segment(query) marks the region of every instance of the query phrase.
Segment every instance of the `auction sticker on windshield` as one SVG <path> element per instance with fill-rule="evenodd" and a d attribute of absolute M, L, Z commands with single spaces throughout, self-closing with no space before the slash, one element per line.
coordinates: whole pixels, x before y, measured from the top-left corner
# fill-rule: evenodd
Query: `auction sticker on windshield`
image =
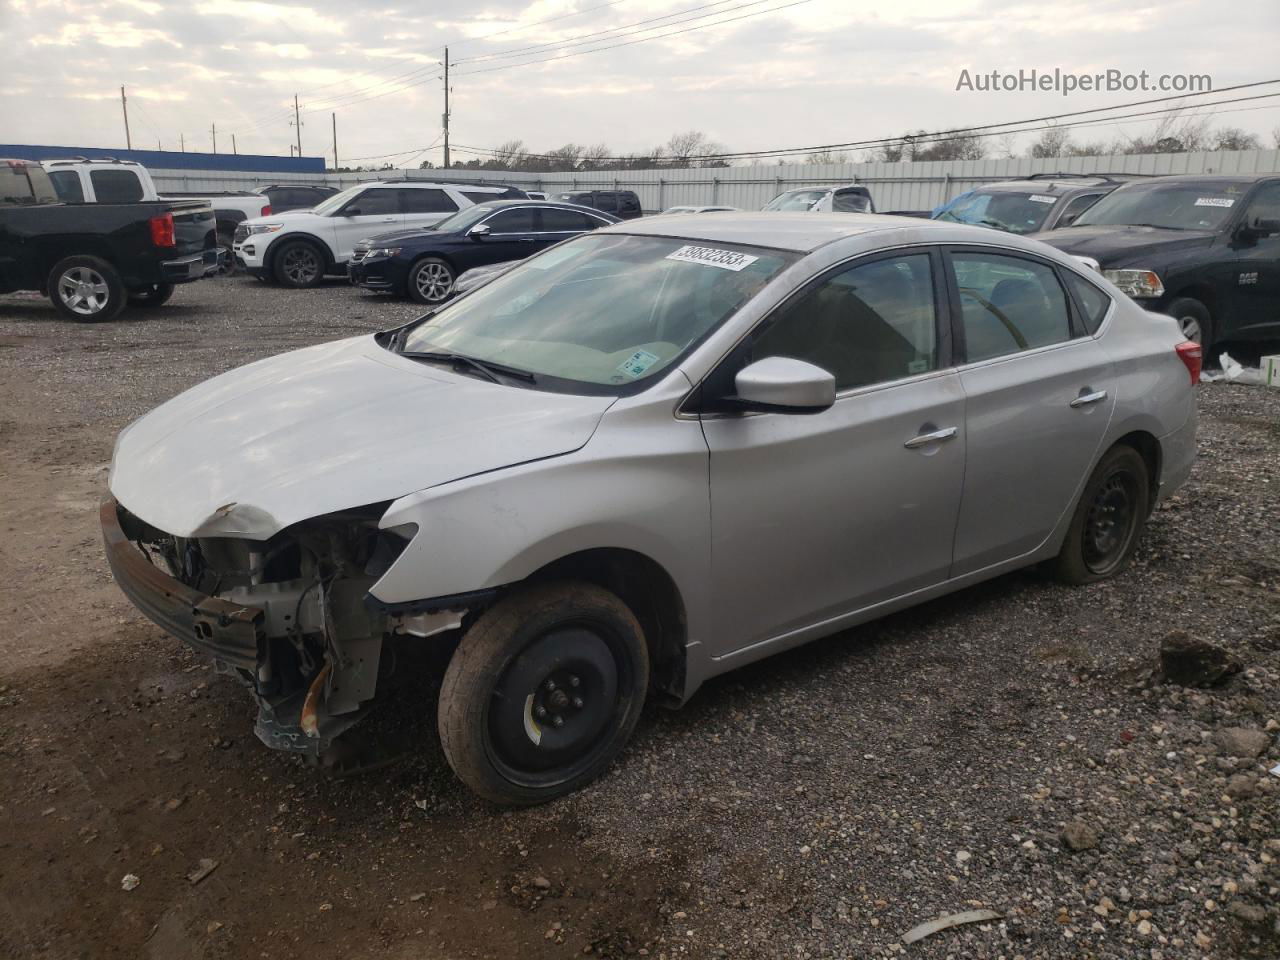
<path fill-rule="evenodd" d="M 641 376 L 655 363 L 660 359 L 657 355 L 642 349 L 636 351 L 616 368 L 633 379 Z"/>
<path fill-rule="evenodd" d="M 1219 198 L 1211 197 L 1209 198 L 1198 198 L 1195 202 L 1194 206 L 1223 207 L 1228 208 L 1234 205 L 1234 198 Z"/>
<path fill-rule="evenodd" d="M 729 250 L 693 245 L 685 245 L 667 255 L 665 259 L 712 266 L 737 272 L 757 261 L 758 257 Z"/>
<path fill-rule="evenodd" d="M 1033 195 L 1028 196 L 1031 202 L 1043 203 L 1047 203 L 1051 204 L 1056 202 L 1057 198 L 1055 196 L 1043 195 Z"/>

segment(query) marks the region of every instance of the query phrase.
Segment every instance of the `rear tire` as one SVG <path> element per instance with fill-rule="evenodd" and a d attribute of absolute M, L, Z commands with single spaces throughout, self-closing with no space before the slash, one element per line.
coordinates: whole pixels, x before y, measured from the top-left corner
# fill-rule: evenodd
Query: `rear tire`
<path fill-rule="evenodd" d="M 631 610 L 615 595 L 590 583 L 567 581 L 535 585 L 508 596 L 483 613 L 461 641 L 448 666 L 441 689 L 438 719 L 444 753 L 457 776 L 479 796 L 502 805 L 533 805 L 567 794 L 601 775 L 630 738 L 641 713 L 648 684 L 649 662 L 643 631 Z"/>
<path fill-rule="evenodd" d="M 434 257 L 426 257 L 413 264 L 408 273 L 406 285 L 410 298 L 419 303 L 430 305 L 437 305 L 444 302 L 452 295 L 457 274 L 449 264 L 442 259 Z"/>
<path fill-rule="evenodd" d="M 1078 585 L 1095 582 L 1115 576 L 1128 566 L 1136 549 L 1150 507 L 1150 478 L 1145 459 L 1130 446 L 1115 446 L 1104 455 L 1085 486 L 1055 565 L 1055 575 L 1065 582 Z"/>
<path fill-rule="evenodd" d="M 1201 301 L 1188 297 L 1183 297 L 1173 300 L 1164 312 L 1177 320 L 1183 333 L 1188 339 L 1200 344 L 1206 350 L 1213 346 L 1216 330 L 1209 310 Z"/>
<path fill-rule="evenodd" d="M 126 305 L 127 293 L 115 268 L 105 260 L 92 256 L 72 256 L 59 261 L 51 270 L 47 280 L 48 296 L 55 307 L 66 317 L 77 322 L 106 322 L 116 318 Z"/>
<path fill-rule="evenodd" d="M 273 272 L 276 279 L 282 285 L 297 289 L 315 288 L 323 278 L 326 266 L 326 257 L 314 242 L 304 240 L 285 241 L 273 258 Z"/>
<path fill-rule="evenodd" d="M 128 300 L 130 305 L 145 308 L 154 308 L 165 304 L 171 297 L 175 289 L 175 285 L 167 283 L 161 283 L 129 291 Z"/>

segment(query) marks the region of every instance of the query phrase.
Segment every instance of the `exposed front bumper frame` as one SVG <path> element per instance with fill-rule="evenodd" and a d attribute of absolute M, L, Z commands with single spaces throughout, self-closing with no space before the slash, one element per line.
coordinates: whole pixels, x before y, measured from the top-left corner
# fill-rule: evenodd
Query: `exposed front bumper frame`
<path fill-rule="evenodd" d="M 133 603 L 151 620 L 175 637 L 199 651 L 236 668 L 256 673 L 263 650 L 265 613 L 261 608 L 236 604 L 201 593 L 160 570 L 129 540 L 120 523 L 118 502 L 110 495 L 101 504 L 100 513 L 106 556 L 116 582 Z"/>

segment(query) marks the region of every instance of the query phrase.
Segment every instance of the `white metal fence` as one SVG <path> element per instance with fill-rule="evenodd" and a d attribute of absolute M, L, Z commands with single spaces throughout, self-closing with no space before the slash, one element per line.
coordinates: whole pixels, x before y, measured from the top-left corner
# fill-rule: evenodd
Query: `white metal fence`
<path fill-rule="evenodd" d="M 1048 172 L 1090 173 L 1102 172 L 1162 175 L 1185 173 L 1280 173 L 1280 149 L 1167 154 L 1033 159 L 997 159 L 892 163 L 787 164 L 713 168 L 536 173 L 460 169 L 406 170 L 353 174 L 291 175 L 168 170 L 150 171 L 165 192 L 249 189 L 285 179 L 292 183 L 311 182 L 344 187 L 361 181 L 385 178 L 508 183 L 522 188 L 552 193 L 580 189 L 628 189 L 636 191 L 646 212 L 656 212 L 676 204 L 719 204 L 757 210 L 782 191 L 808 185 L 855 182 L 869 186 L 878 210 L 928 210 L 959 193 L 986 183 Z"/>

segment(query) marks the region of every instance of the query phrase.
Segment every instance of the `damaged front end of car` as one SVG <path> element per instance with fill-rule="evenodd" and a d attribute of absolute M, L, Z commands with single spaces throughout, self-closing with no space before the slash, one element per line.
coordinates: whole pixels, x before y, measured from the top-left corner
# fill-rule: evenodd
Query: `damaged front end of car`
<path fill-rule="evenodd" d="M 467 610 L 436 607 L 402 613 L 385 607 L 370 596 L 369 589 L 394 563 L 416 531 L 412 527 L 381 531 L 377 525 L 387 503 L 328 514 L 291 525 L 264 540 L 222 536 L 177 537 L 155 528 L 109 497 L 100 508 L 107 557 L 118 585 L 148 618 L 199 652 L 210 656 L 219 672 L 235 677 L 249 689 L 260 708 L 254 730 L 266 746 L 325 760 L 337 738 L 367 715 L 393 667 L 392 641 L 405 636 L 426 637 L 458 629 Z"/>

